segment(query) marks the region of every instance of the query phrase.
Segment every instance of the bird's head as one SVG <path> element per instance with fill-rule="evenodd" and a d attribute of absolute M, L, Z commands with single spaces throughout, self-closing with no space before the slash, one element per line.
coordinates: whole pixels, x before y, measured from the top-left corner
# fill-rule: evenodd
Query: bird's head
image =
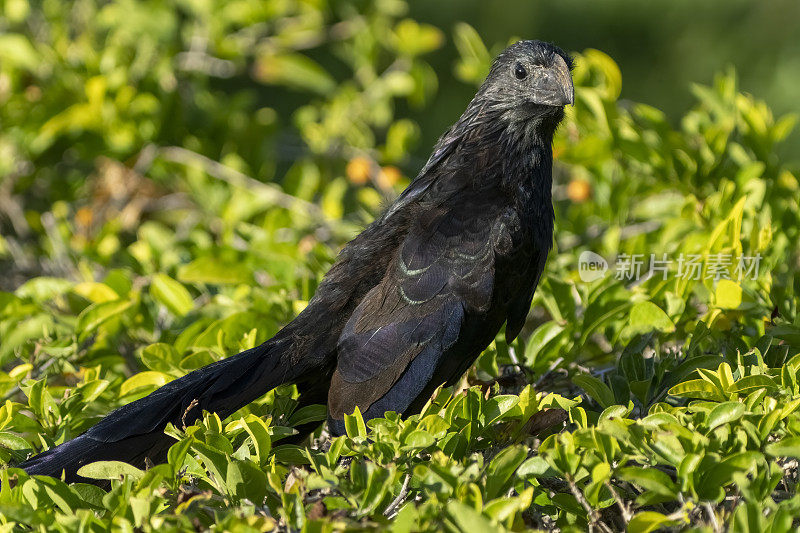
<path fill-rule="evenodd" d="M 568 54 L 552 44 L 534 40 L 523 40 L 515 43 L 504 50 L 495 60 L 487 78 L 479 91 L 492 107 L 511 120 L 525 120 L 537 117 L 549 119 L 557 123 L 563 116 L 563 105 L 574 103 L 574 89 L 570 73 L 572 66 L 572 61 Z"/>

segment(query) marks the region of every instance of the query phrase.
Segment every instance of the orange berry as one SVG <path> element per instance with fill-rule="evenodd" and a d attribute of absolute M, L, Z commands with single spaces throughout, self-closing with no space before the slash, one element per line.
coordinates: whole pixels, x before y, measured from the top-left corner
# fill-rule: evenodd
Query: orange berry
<path fill-rule="evenodd" d="M 75 220 L 77 225 L 83 228 L 88 228 L 92 224 L 93 218 L 93 213 L 91 209 L 87 207 L 83 207 L 78 209 L 75 215 Z"/>
<path fill-rule="evenodd" d="M 353 158 L 347 163 L 346 170 L 346 174 L 350 182 L 357 185 L 362 185 L 368 182 L 371 172 L 371 161 L 365 157 L 358 156 Z"/>
<path fill-rule="evenodd" d="M 579 203 L 584 202 L 590 198 L 592 193 L 591 184 L 585 179 L 578 178 L 571 180 L 567 187 L 567 196 L 572 202 Z"/>
<path fill-rule="evenodd" d="M 308 254 L 312 250 L 314 246 L 317 241 L 313 235 L 306 235 L 299 241 L 298 246 L 298 251 L 302 254 Z"/>
<path fill-rule="evenodd" d="M 380 173 L 378 177 L 379 182 L 379 186 L 385 188 L 389 188 L 394 186 L 400 181 L 402 177 L 402 173 L 397 167 L 393 166 L 386 166 L 382 167 Z"/>

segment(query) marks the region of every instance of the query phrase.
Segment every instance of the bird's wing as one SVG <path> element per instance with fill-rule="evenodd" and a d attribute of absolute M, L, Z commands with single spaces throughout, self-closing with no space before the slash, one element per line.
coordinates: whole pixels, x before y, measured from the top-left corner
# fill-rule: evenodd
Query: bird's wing
<path fill-rule="evenodd" d="M 508 344 L 512 343 L 520 333 L 526 321 L 531 305 L 534 293 L 544 269 L 550 247 L 546 244 L 539 246 L 517 247 L 514 261 L 519 268 L 513 273 L 507 273 L 507 286 L 516 288 L 515 294 L 507 294 L 509 301 L 505 337 Z"/>
<path fill-rule="evenodd" d="M 483 106 L 470 104 L 459 121 L 449 128 L 439 139 L 434 147 L 431 155 L 416 177 L 412 182 L 382 215 L 380 220 L 386 220 L 410 204 L 418 200 L 425 195 L 441 174 L 438 167 L 454 154 L 462 143 L 470 144 L 470 140 L 476 134 L 473 121 L 481 113 Z"/>
<path fill-rule="evenodd" d="M 340 418 L 358 406 L 363 412 L 389 391 L 406 371 L 415 375 L 400 386 L 405 390 L 393 390 L 392 410 L 401 412 L 413 401 L 430 379 L 440 358 L 458 339 L 466 313 L 487 312 L 492 301 L 495 273 L 495 254 L 509 246 L 508 216 L 500 205 L 475 196 L 460 200 L 457 205 L 427 209 L 415 220 L 382 281 L 367 294 L 348 321 L 338 342 L 338 362 L 329 393 L 329 406 L 332 418 Z"/>

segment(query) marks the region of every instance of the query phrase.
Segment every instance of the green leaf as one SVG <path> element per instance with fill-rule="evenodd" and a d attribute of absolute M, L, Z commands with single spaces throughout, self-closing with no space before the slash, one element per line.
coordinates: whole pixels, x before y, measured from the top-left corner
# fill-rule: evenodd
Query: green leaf
<path fill-rule="evenodd" d="M 19 353 L 21 347 L 34 340 L 49 336 L 54 326 L 54 322 L 52 316 L 42 315 L 37 315 L 27 319 L 19 320 L 10 331 L 4 334 L 0 346 L 0 364 L 6 364 L 15 353 Z"/>
<path fill-rule="evenodd" d="M 161 372 L 151 371 L 144 371 L 146 372 L 141 372 L 127 379 L 120 387 L 120 396 L 124 396 L 142 388 L 155 388 L 160 387 L 172 380 L 172 377 Z"/>
<path fill-rule="evenodd" d="M 622 85 L 622 78 L 620 70 L 615 61 L 608 55 L 596 49 L 589 49 L 584 52 L 584 57 L 585 61 L 602 72 L 605 79 L 603 87 L 605 90 L 605 97 L 609 100 L 616 100 L 619 96 Z"/>
<path fill-rule="evenodd" d="M 676 385 L 669 389 L 669 394 L 675 396 L 679 396 L 683 397 L 715 400 L 727 399 L 717 387 L 705 380 L 701 379 L 696 379 L 683 382 Z"/>
<path fill-rule="evenodd" d="M 485 532 L 496 531 L 496 529 L 487 518 L 473 508 L 465 504 L 458 501 L 451 501 L 447 503 L 446 509 L 448 517 L 453 521 L 459 531 L 480 531 Z"/>
<path fill-rule="evenodd" d="M 727 279 L 720 279 L 717 284 L 715 291 L 715 298 L 716 306 L 725 309 L 736 309 L 742 304 L 742 287 L 737 283 Z"/>
<path fill-rule="evenodd" d="M 180 355 L 172 345 L 164 343 L 155 343 L 144 348 L 141 353 L 140 358 L 143 364 L 151 370 L 161 372 L 167 372 L 177 367 L 180 362 Z"/>
<path fill-rule="evenodd" d="M 365 490 L 362 497 L 362 502 L 360 508 L 360 512 L 365 513 L 370 513 L 374 511 L 382 501 L 386 499 L 392 484 L 394 473 L 392 468 L 375 468 L 369 471 Z"/>
<path fill-rule="evenodd" d="M 73 287 L 73 291 L 77 294 L 85 298 L 93 303 L 102 303 L 118 299 L 119 295 L 110 287 L 104 283 L 90 282 L 85 282 L 77 284 Z"/>
<path fill-rule="evenodd" d="M 475 83 L 479 83 L 487 74 L 491 64 L 491 56 L 477 31 L 469 25 L 462 22 L 455 24 L 454 33 L 454 43 L 459 52 L 461 59 L 456 68 L 456 75 L 463 81 Z"/>
<path fill-rule="evenodd" d="M 792 131 L 799 117 L 796 113 L 790 113 L 783 116 L 775 122 L 772 132 L 772 137 L 774 142 L 779 142 L 785 139 Z"/>
<path fill-rule="evenodd" d="M 663 496 L 676 497 L 677 493 L 677 488 L 668 475 L 654 468 L 630 467 L 620 468 L 617 474 L 620 478 L 638 485 L 648 491 L 652 491 Z"/>
<path fill-rule="evenodd" d="M 598 420 L 601 422 L 606 420 L 610 420 L 624 418 L 630 412 L 630 408 L 626 406 L 622 405 L 612 405 L 602 411 Z"/>
<path fill-rule="evenodd" d="M 269 427 L 261 418 L 251 415 L 240 420 L 245 428 L 254 446 L 258 463 L 263 466 L 266 462 L 272 447 L 272 443 L 270 434 Z"/>
<path fill-rule="evenodd" d="M 440 47 L 444 39 L 444 35 L 437 27 L 427 24 L 420 24 L 411 19 L 404 19 L 395 26 L 393 43 L 396 49 L 402 54 L 413 56 L 420 55 L 434 50 Z"/>
<path fill-rule="evenodd" d="M 507 519 L 520 509 L 519 501 L 515 498 L 498 498 L 484 505 L 483 513 L 491 517 L 493 521 L 500 522 Z"/>
<path fill-rule="evenodd" d="M 796 436 L 794 437 L 788 437 L 780 440 L 780 441 L 768 444 L 764 449 L 767 454 L 774 457 L 792 457 L 800 459 L 800 436 Z"/>
<path fill-rule="evenodd" d="M 697 487 L 698 492 L 704 491 L 712 493 L 721 487 L 724 487 L 734 481 L 734 474 L 737 472 L 746 472 L 758 470 L 759 466 L 764 464 L 764 457 L 759 451 L 745 451 L 730 456 L 721 461 L 717 464 L 712 466 L 702 475 L 700 483 Z"/>
<path fill-rule="evenodd" d="M 745 405 L 738 402 L 724 402 L 713 408 L 707 417 L 706 422 L 710 431 L 719 426 L 739 419 L 745 412 Z"/>
<path fill-rule="evenodd" d="M 239 263 L 234 263 L 224 262 L 212 257 L 202 257 L 180 267 L 178 271 L 178 278 L 181 282 L 190 283 L 227 284 L 252 283 L 252 275 L 247 267 Z"/>
<path fill-rule="evenodd" d="M 525 355 L 526 365 L 533 367 L 536 362 L 538 354 L 553 340 L 566 329 L 556 321 L 549 321 L 539 326 L 534 332 L 526 344 L 525 351 Z"/>
<path fill-rule="evenodd" d="M 108 494 L 104 490 L 97 486 L 84 483 L 75 483 L 70 486 L 73 493 L 74 493 L 82 500 L 97 510 L 103 509 L 103 498 Z"/>
<path fill-rule="evenodd" d="M 488 426 L 498 421 L 516 405 L 519 401 L 519 397 L 515 395 L 498 395 L 491 398 L 483 405 L 481 414 L 485 425 Z"/>
<path fill-rule="evenodd" d="M 361 438 L 365 438 L 367 434 L 366 426 L 365 424 L 359 408 L 356 406 L 354 413 L 351 415 L 344 415 L 344 423 L 346 432 L 349 437 L 353 438 L 357 437 Z"/>
<path fill-rule="evenodd" d="M 293 88 L 307 90 L 321 94 L 328 93 L 336 87 L 336 81 L 319 64 L 306 55 L 298 53 L 279 53 L 259 56 L 256 63 L 255 74 L 256 78 L 263 83 L 281 85 L 285 85 Z"/>
<path fill-rule="evenodd" d="M 628 525 L 627 533 L 649 533 L 671 524 L 673 522 L 664 515 L 660 513 L 652 511 L 644 511 L 636 514 L 631 520 Z"/>
<path fill-rule="evenodd" d="M 285 463 L 292 465 L 296 465 L 311 464 L 305 452 L 306 449 L 296 445 L 288 444 L 273 447 L 272 456 L 276 462 Z"/>
<path fill-rule="evenodd" d="M 168 464 L 172 466 L 176 472 L 178 468 L 182 467 L 192 443 L 192 438 L 185 438 L 177 442 L 171 446 L 168 452 Z"/>
<path fill-rule="evenodd" d="M 32 380 L 27 380 L 20 384 L 20 388 L 28 398 L 28 403 L 38 417 L 44 419 L 53 418 L 57 419 L 60 415 L 60 410 L 58 405 L 46 387 L 46 381 L 44 379 L 36 381 Z"/>
<path fill-rule="evenodd" d="M 150 294 L 155 300 L 163 305 L 176 316 L 181 317 L 185 315 L 193 309 L 193 300 L 188 290 L 179 282 L 162 273 L 158 273 L 153 276 L 150 287 Z"/>
<path fill-rule="evenodd" d="M 317 404 L 305 406 L 292 413 L 287 425 L 294 427 L 313 422 L 321 422 L 327 419 L 327 405 Z"/>
<path fill-rule="evenodd" d="M 675 331 L 675 325 L 663 310 L 650 301 L 643 301 L 635 304 L 631 309 L 629 316 L 629 324 L 633 332 L 638 333 L 646 333 L 653 330 L 669 333 Z"/>
<path fill-rule="evenodd" d="M 652 430 L 666 424 L 671 424 L 680 425 L 680 423 L 676 417 L 670 413 L 658 412 L 649 415 L 639 420 L 639 424 L 648 429 Z"/>
<path fill-rule="evenodd" d="M 603 382 L 597 378 L 586 374 L 579 374 L 572 377 L 573 383 L 582 388 L 591 397 L 604 409 L 615 404 L 615 400 L 614 395 L 610 388 Z"/>
<path fill-rule="evenodd" d="M 13 450 L 25 450 L 33 448 L 26 440 L 19 436 L 8 432 L 2 431 L 0 434 L 0 446 Z"/>
<path fill-rule="evenodd" d="M 418 449 L 427 448 L 435 443 L 434 437 L 426 431 L 420 430 L 416 430 L 408 434 L 408 435 L 404 440 L 404 449 Z"/>
<path fill-rule="evenodd" d="M 113 318 L 119 317 L 121 314 L 132 306 L 133 301 L 124 299 L 117 300 L 90 305 L 79 315 L 75 329 L 78 332 L 81 339 L 85 338 L 91 333 L 98 329 L 101 325 Z"/>
<path fill-rule="evenodd" d="M 622 316 L 631 305 L 630 301 L 606 301 L 602 298 L 599 298 L 591 303 L 586 310 L 583 320 L 583 326 L 581 329 L 581 336 L 578 342 L 582 347 L 586 343 L 590 336 L 599 328 L 613 318 L 618 316 Z"/>
<path fill-rule="evenodd" d="M 498 455 L 494 457 L 488 466 L 486 472 L 486 497 L 490 499 L 500 496 L 507 486 L 515 471 L 525 460 L 527 456 L 527 450 L 522 446 L 511 446 L 501 451 Z"/>
<path fill-rule="evenodd" d="M 36 71 L 42 63 L 39 55 L 26 36 L 14 33 L 5 33 L 0 36 L 0 62 L 6 63 L 32 72 Z"/>
<path fill-rule="evenodd" d="M 80 394 L 82 401 L 88 403 L 93 401 L 96 399 L 107 389 L 109 382 L 105 380 L 94 380 L 80 385 L 77 389 Z"/>
<path fill-rule="evenodd" d="M 791 345 L 796 347 L 800 347 L 800 327 L 788 324 L 784 324 L 769 328 L 767 332 L 772 336 L 787 342 Z"/>
<path fill-rule="evenodd" d="M 267 493 L 267 478 L 266 474 L 252 463 L 247 461 L 232 461 L 227 468 L 225 482 L 228 493 L 240 499 L 247 499 L 258 505 L 262 504 Z"/>
<path fill-rule="evenodd" d="M 770 390 L 774 390 L 778 388 L 778 384 L 770 377 L 762 374 L 758 374 L 754 375 L 748 376 L 738 380 L 728 387 L 728 392 L 748 394 L 756 390 L 763 388 Z"/>
<path fill-rule="evenodd" d="M 37 482 L 38 480 L 45 493 L 54 504 L 63 512 L 67 514 L 73 514 L 80 505 L 80 500 L 76 494 L 62 481 L 51 477 L 41 476 L 36 476 Z"/>
<path fill-rule="evenodd" d="M 70 290 L 74 284 L 68 280 L 44 276 L 30 279 L 20 286 L 15 292 L 16 296 L 20 298 L 29 298 L 38 303 L 43 303 L 52 299 Z"/>
<path fill-rule="evenodd" d="M 321 201 L 321 207 L 326 216 L 335 220 L 341 219 L 344 214 L 344 198 L 349 188 L 347 181 L 341 177 L 332 180 L 326 188 Z"/>
<path fill-rule="evenodd" d="M 77 474 L 85 478 L 101 480 L 110 480 L 119 479 L 124 476 L 129 476 L 137 480 L 144 475 L 143 471 L 127 463 L 119 461 L 99 461 L 87 464 L 78 469 Z"/>
<path fill-rule="evenodd" d="M 717 355 L 701 355 L 699 356 L 693 356 L 688 358 L 676 368 L 666 374 L 662 386 L 664 388 L 671 387 L 681 382 L 694 372 L 700 368 L 707 369 L 717 368 L 720 363 L 723 362 L 723 358 Z M 692 336 L 692 346 L 690 346 L 690 352 L 694 352 L 694 344 L 696 337 Z"/>
<path fill-rule="evenodd" d="M 618 374 L 614 374 L 610 376 L 610 382 L 615 401 L 616 404 L 626 405 L 630 399 L 631 390 L 629 381 L 624 377 Z M 647 380 L 646 384 L 649 384 L 649 380 Z"/>
<path fill-rule="evenodd" d="M 521 478 L 534 477 L 554 477 L 556 473 L 544 457 L 537 455 L 526 460 L 517 470 L 517 476 Z"/>

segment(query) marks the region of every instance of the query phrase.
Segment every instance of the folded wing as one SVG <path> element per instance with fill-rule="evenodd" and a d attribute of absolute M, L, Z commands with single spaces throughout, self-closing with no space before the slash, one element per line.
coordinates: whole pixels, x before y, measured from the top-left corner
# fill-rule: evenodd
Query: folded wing
<path fill-rule="evenodd" d="M 457 205 L 432 207 L 423 211 L 413 224 L 382 281 L 367 294 L 348 321 L 338 342 L 338 362 L 329 393 L 329 411 L 334 421 L 358 408 L 370 417 L 382 415 L 381 405 L 391 405 L 393 411 L 403 412 L 419 395 L 432 378 L 441 358 L 459 339 L 467 314 L 486 313 L 492 304 L 495 276 L 495 257 L 497 250 L 510 246 L 508 216 L 501 203 L 479 195 L 464 197 Z"/>

